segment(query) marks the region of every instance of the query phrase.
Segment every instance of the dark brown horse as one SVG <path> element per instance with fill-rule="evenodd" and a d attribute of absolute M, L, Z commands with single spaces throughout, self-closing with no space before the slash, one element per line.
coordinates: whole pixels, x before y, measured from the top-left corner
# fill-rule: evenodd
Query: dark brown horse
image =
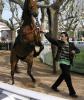
<path fill-rule="evenodd" d="M 41 39 L 39 31 L 38 31 L 34 22 L 33 18 L 37 16 L 37 12 L 38 8 L 37 10 L 36 0 L 25 0 L 24 6 L 23 9 L 22 19 L 23 23 L 18 32 L 18 36 L 16 37 L 15 42 L 11 51 L 10 61 L 11 65 L 11 70 L 12 84 L 14 84 L 14 74 L 17 67 L 17 62 L 18 64 L 19 59 L 25 61 L 27 64 L 27 72 L 28 74 L 31 78 L 34 83 L 36 82 L 36 81 L 32 74 L 31 73 L 32 66 L 33 62 L 33 57 L 39 55 L 40 53 L 43 49 L 43 45 L 41 43 Z M 35 50 L 35 46 L 38 45 L 40 47 L 39 52 L 36 52 Z"/>

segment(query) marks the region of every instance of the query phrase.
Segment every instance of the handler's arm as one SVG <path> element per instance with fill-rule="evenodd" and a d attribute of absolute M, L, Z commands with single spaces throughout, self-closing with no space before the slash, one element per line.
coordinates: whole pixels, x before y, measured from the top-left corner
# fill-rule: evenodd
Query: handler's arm
<path fill-rule="evenodd" d="M 54 45 L 59 46 L 57 47 L 61 46 L 63 42 L 62 41 L 57 39 L 50 34 L 51 33 L 46 33 L 45 36 L 48 40 L 48 41 Z"/>
<path fill-rule="evenodd" d="M 80 53 L 80 51 L 78 47 L 76 47 L 74 43 L 72 43 L 73 47 L 73 49 L 74 49 L 76 54 L 79 53 Z"/>

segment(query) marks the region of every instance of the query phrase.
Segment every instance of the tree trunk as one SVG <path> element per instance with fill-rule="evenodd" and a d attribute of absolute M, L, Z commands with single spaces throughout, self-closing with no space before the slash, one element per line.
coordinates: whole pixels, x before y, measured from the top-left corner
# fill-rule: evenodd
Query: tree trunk
<path fill-rule="evenodd" d="M 52 34 L 56 37 L 57 37 L 58 29 L 58 14 L 56 10 L 52 13 L 52 12 L 51 10 L 52 15 L 51 13 L 52 17 L 52 28 L 51 31 L 52 29 Z M 56 74 L 57 70 L 57 62 L 55 60 L 56 55 L 57 51 L 57 47 L 55 45 L 51 45 L 52 53 L 53 63 L 52 68 L 53 66 L 53 74 Z"/>
<path fill-rule="evenodd" d="M 2 0 L 0 0 L 0 19 L 2 19 L 2 15 L 3 7 Z"/>
<path fill-rule="evenodd" d="M 51 27 L 52 25 L 51 29 L 51 33 L 55 36 L 53 37 L 57 37 L 58 29 L 58 19 L 60 6 L 63 4 L 64 0 L 56 0 L 56 2 L 54 2 L 51 6 L 51 11 L 52 15 L 51 13 L 52 17 L 52 24 Z M 58 67 L 57 61 L 55 61 L 55 59 L 57 51 L 57 47 L 52 45 L 51 48 L 52 48 L 52 52 L 53 64 L 53 73 L 55 74 L 57 70 L 57 65 Z M 53 12 L 54 12 L 54 13 L 53 14 Z"/>

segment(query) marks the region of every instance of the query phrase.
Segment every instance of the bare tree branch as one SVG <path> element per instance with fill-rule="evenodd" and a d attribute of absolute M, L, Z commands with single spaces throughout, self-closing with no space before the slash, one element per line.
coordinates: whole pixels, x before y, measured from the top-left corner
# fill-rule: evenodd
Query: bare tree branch
<path fill-rule="evenodd" d="M 0 18 L 0 22 L 1 22 L 5 23 L 12 31 L 12 26 L 11 25 L 7 20 L 1 19 Z"/>
<path fill-rule="evenodd" d="M 23 7 L 23 1 L 21 0 L 9 0 L 9 2 L 12 2 L 18 4 L 22 9 Z"/>

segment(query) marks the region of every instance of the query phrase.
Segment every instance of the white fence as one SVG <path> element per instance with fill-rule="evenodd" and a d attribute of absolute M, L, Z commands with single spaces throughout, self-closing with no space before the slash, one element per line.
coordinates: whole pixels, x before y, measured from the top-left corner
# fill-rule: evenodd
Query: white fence
<path fill-rule="evenodd" d="M 84 45 L 84 41 L 72 41 L 70 42 L 74 42 L 75 45 L 79 47 L 83 47 Z"/>

